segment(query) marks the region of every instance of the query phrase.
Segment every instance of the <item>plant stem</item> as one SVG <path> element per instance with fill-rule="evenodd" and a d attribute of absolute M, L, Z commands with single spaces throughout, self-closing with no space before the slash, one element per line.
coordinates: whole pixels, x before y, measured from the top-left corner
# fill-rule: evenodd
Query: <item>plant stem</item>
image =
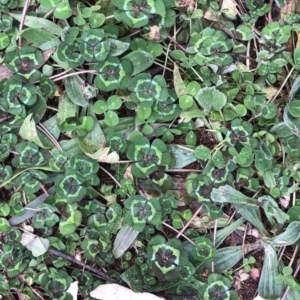
<path fill-rule="evenodd" d="M 103 272 L 97 269 L 85 264 L 82 262 L 60 251 L 53 248 L 49 248 L 49 253 L 55 256 L 60 257 L 61 257 L 70 261 L 83 267 L 83 268 L 88 270 L 96 274 L 101 278 L 105 280 L 109 281 L 113 283 L 120 283 L 120 282 L 110 277 Z"/>

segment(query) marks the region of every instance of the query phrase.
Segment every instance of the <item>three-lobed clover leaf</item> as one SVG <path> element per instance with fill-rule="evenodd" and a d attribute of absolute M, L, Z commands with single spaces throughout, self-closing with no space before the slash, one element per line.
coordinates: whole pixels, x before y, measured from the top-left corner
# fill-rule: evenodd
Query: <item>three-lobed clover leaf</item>
<path fill-rule="evenodd" d="M 154 102 L 153 108 L 153 112 L 157 113 L 159 117 L 157 121 L 161 121 L 168 122 L 173 120 L 179 116 L 181 112 L 181 108 L 179 106 L 176 102 L 177 98 L 176 96 L 176 92 L 173 90 L 169 90 L 169 95 L 167 99 L 163 101 L 158 100 Z"/>
<path fill-rule="evenodd" d="M 59 218 L 57 214 L 56 214 L 58 211 L 55 207 L 45 203 L 41 203 L 36 207 L 37 211 L 37 213 L 32 219 L 32 223 L 35 228 L 51 227 L 52 227 L 57 223 L 59 222 Z"/>
<path fill-rule="evenodd" d="M 199 237 L 194 240 L 196 247 L 193 247 L 191 250 L 191 254 L 195 260 L 202 262 L 206 262 L 208 263 L 213 261 L 216 255 L 216 250 L 213 246 L 213 245 L 212 241 L 204 237 Z"/>
<path fill-rule="evenodd" d="M 116 110 L 120 108 L 122 104 L 122 100 L 116 95 L 113 95 L 108 98 L 106 102 L 103 100 L 97 100 L 94 104 L 94 112 L 97 114 L 104 114 L 104 122 L 109 126 L 116 126 L 119 122 L 119 118 L 117 114 L 114 110 Z"/>
<path fill-rule="evenodd" d="M 157 235 L 150 240 L 148 244 L 147 253 L 148 258 L 152 263 L 152 269 L 154 273 L 160 281 L 168 281 L 187 280 L 190 276 L 194 274 L 195 270 L 192 265 L 188 260 L 187 252 L 185 250 L 180 240 L 176 239 L 170 239 L 167 243 L 163 236 Z"/>
<path fill-rule="evenodd" d="M 26 250 L 26 248 L 24 252 L 24 248 L 21 244 L 17 243 L 13 244 L 15 245 L 9 245 L 7 244 L 2 246 L 3 253 L 4 254 L 0 256 L 0 270 L 5 270 L 5 274 L 12 279 L 12 277 L 14 277 L 21 273 L 26 269 L 27 269 L 29 262 L 28 258 L 30 257 L 29 255 L 29 251 Z"/>
<path fill-rule="evenodd" d="M 12 78 L 7 81 L 3 92 L 7 102 L 7 107 L 8 107 L 7 111 L 12 114 L 17 115 L 21 113 L 23 109 L 23 104 L 30 106 L 36 103 L 37 99 L 36 86 L 30 83 L 24 84 L 19 80 L 15 78 Z"/>
<path fill-rule="evenodd" d="M 110 147 L 111 151 L 115 151 L 121 153 L 125 153 L 125 152 L 127 149 L 128 143 L 127 141 L 121 133 L 109 133 L 107 136 L 107 146 Z"/>
<path fill-rule="evenodd" d="M 45 165 L 47 163 L 48 159 L 48 155 L 49 155 L 47 151 L 43 149 L 41 149 L 35 144 L 31 142 L 27 142 L 25 141 L 16 145 L 16 147 L 17 155 L 13 158 L 11 162 L 14 167 L 24 168 L 28 167 Z"/>
<path fill-rule="evenodd" d="M 84 179 L 83 174 L 73 169 L 67 169 L 65 173 L 63 174 L 59 174 L 55 179 L 55 190 L 59 197 L 62 197 L 68 200 L 73 202 L 81 200 L 85 195 L 86 193 L 86 188 L 83 184 L 85 180 Z"/>
<path fill-rule="evenodd" d="M 162 102 L 166 101 L 169 95 L 168 92 L 166 82 L 163 76 L 157 75 L 152 78 L 150 74 L 142 73 L 137 75 L 129 82 L 128 87 L 132 92 L 130 96 L 131 100 L 136 103 L 140 103 L 144 107 L 151 107 L 154 100 Z"/>
<path fill-rule="evenodd" d="M 227 278 L 224 276 L 217 274 L 210 274 L 208 278 L 207 283 L 203 285 L 198 288 L 198 295 L 199 299 L 203 299 L 208 300 L 212 299 L 219 300 L 237 300 L 238 298 L 236 292 L 232 291 L 229 290 L 231 286 L 231 281 Z"/>
<path fill-rule="evenodd" d="M 58 58 L 62 61 L 67 61 L 69 66 L 72 68 L 76 68 L 80 66 L 84 63 L 85 60 L 83 56 L 80 51 L 80 46 L 79 44 L 76 40 L 74 43 L 70 45 L 66 43 L 60 43 L 57 49 L 57 54 Z"/>
<path fill-rule="evenodd" d="M 108 56 L 105 61 L 99 63 L 95 66 L 95 70 L 100 73 L 95 77 L 94 83 L 100 90 L 105 91 L 111 91 L 117 89 L 121 87 L 125 88 L 128 80 L 129 79 L 128 75 L 132 73 L 132 67 L 130 61 L 125 59 L 121 61 L 116 57 Z"/>
<path fill-rule="evenodd" d="M 162 141 L 158 139 L 154 140 L 151 145 L 148 139 L 144 137 L 136 137 L 128 147 L 127 152 L 127 157 L 131 160 L 135 161 L 132 165 L 132 171 L 133 175 L 139 178 L 144 178 L 156 171 L 161 167 L 164 169 L 171 167 L 173 163 L 173 159 L 167 148 L 166 144 Z"/>
<path fill-rule="evenodd" d="M 27 194 L 31 194 L 35 193 L 40 189 L 41 181 L 46 180 L 48 176 L 43 172 L 39 170 L 30 170 L 22 173 L 16 178 L 12 181 L 15 186 L 18 186 L 20 190 L 25 192 Z"/>
<path fill-rule="evenodd" d="M 147 200 L 145 197 L 136 195 L 130 197 L 125 200 L 124 205 L 126 209 L 125 221 L 129 225 L 134 229 L 141 232 L 145 229 L 147 223 L 157 225 L 161 222 L 161 207 L 159 201 L 156 199 Z"/>
<path fill-rule="evenodd" d="M 8 69 L 14 73 L 19 75 L 27 81 L 32 82 L 38 80 L 41 74 L 37 69 L 39 68 L 43 61 L 43 56 L 42 52 L 38 49 L 32 46 L 27 45 L 18 50 L 16 50 L 6 53 L 4 61 Z"/>
<path fill-rule="evenodd" d="M 39 0 L 40 4 L 45 8 L 52 9 L 54 10 L 54 17 L 58 19 L 64 20 L 72 16 L 72 10 L 70 6 L 69 1 L 65 0 Z"/>
<path fill-rule="evenodd" d="M 256 145 L 252 144 L 251 134 L 253 130 L 253 126 L 249 122 L 243 121 L 240 119 L 235 119 L 231 121 L 231 125 L 232 131 L 227 131 L 225 139 L 226 143 L 227 143 L 231 146 L 236 146 L 234 145 L 239 144 L 250 147 L 254 146 Z"/>
<path fill-rule="evenodd" d="M 0 32 L 1 32 L 5 33 L 11 30 L 12 28 L 13 19 L 12 17 L 5 14 L 3 14 L 0 19 Z"/>
<path fill-rule="evenodd" d="M 195 61 L 199 66 L 214 64 L 218 66 L 224 66 L 228 65 L 232 63 L 233 59 L 231 55 L 226 53 L 233 49 L 233 43 L 231 39 L 221 30 L 217 30 L 207 27 L 200 34 L 196 34 L 192 37 L 191 42 L 193 51 L 196 53 L 195 57 Z"/>
<path fill-rule="evenodd" d="M 166 12 L 164 2 L 161 0 L 152 1 L 154 0 L 133 0 L 135 1 L 127 0 L 114 0 L 114 3 L 117 8 L 114 14 L 116 19 L 118 19 L 122 21 L 131 27 L 136 28 L 143 27 L 147 25 L 151 16 L 156 14 L 162 16 L 160 17 L 165 17 Z"/>
<path fill-rule="evenodd" d="M 11 166 L 8 165 L 4 166 L 1 164 L 0 167 L 0 184 L 1 184 L 8 180 L 12 175 L 12 170 Z"/>
<path fill-rule="evenodd" d="M 109 53 L 110 48 L 110 44 L 111 45 L 109 41 L 103 41 L 105 34 L 103 29 L 90 29 L 82 32 L 81 36 L 80 51 L 82 55 L 87 62 L 94 62 L 101 61 L 105 60 Z"/>

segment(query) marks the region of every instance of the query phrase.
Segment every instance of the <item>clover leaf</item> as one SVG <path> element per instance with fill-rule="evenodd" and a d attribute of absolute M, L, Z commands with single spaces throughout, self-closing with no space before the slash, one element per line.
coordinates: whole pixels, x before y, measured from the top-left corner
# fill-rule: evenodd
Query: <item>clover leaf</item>
<path fill-rule="evenodd" d="M 207 87 L 200 89 L 196 96 L 195 97 L 198 103 L 203 107 L 205 112 L 207 113 L 213 111 L 219 111 L 223 108 L 227 101 L 227 99 L 226 95 L 219 91 L 214 87 Z"/>
<path fill-rule="evenodd" d="M 165 168 L 169 168 L 172 163 L 172 158 L 169 152 L 165 143 L 158 139 L 153 140 L 151 146 L 148 139 L 144 137 L 138 137 L 132 141 L 132 142 L 128 147 L 127 153 L 127 157 L 132 160 L 135 161 L 132 166 L 132 171 L 133 175 L 139 178 L 144 178 L 156 171 L 161 167 Z"/>
<path fill-rule="evenodd" d="M 156 14 L 164 17 L 166 13 L 164 3 L 162 0 L 151 1 L 153 0 L 133 0 L 135 1 L 127 0 L 114 0 L 114 4 L 116 5 L 117 9 L 114 14 L 116 19 L 121 20 L 129 26 L 135 28 L 143 27 L 147 25 L 151 16 Z"/>
<path fill-rule="evenodd" d="M 71 169 L 67 169 L 65 173 L 64 174 L 60 174 L 56 176 L 55 183 L 56 193 L 57 193 L 59 197 L 63 197 L 70 200 L 71 201 L 78 201 L 82 199 L 86 193 L 86 188 L 83 184 L 85 180 L 84 179 L 82 175 L 78 171 Z"/>
<path fill-rule="evenodd" d="M 73 45 L 69 45 L 66 43 L 61 43 L 58 48 L 57 50 L 57 54 L 58 58 L 62 61 L 67 61 L 69 66 L 72 68 L 74 68 L 78 67 L 84 63 L 84 58 L 82 54 L 80 52 L 79 43 L 75 42 Z"/>
<path fill-rule="evenodd" d="M 36 207 L 38 211 L 36 215 L 32 218 L 32 222 L 35 228 L 51 227 L 52 227 L 57 223 L 59 222 L 59 218 L 57 214 L 58 210 L 54 207 L 48 204 L 43 203 L 41 204 L 40 204 Z"/>
<path fill-rule="evenodd" d="M 29 262 L 28 257 L 29 259 L 29 251 L 25 250 L 21 244 L 16 244 L 14 245 L 3 245 L 3 255 L 0 256 L 0 270 L 4 270 L 8 277 L 12 278 L 20 274 L 26 269 L 27 269 Z"/>
<path fill-rule="evenodd" d="M 174 119 L 179 116 L 181 112 L 181 108 L 179 106 L 176 102 L 177 98 L 176 96 L 176 92 L 173 90 L 169 90 L 169 95 L 167 99 L 163 101 L 157 100 L 159 101 L 154 102 L 153 108 L 153 112 L 157 113 L 159 117 L 157 121 L 159 120 L 166 122 L 170 121 Z"/>
<path fill-rule="evenodd" d="M 129 79 L 127 75 L 131 74 L 132 70 L 131 63 L 127 60 L 122 60 L 121 63 L 117 57 L 108 56 L 106 60 L 97 64 L 95 68 L 99 73 L 95 78 L 94 82 L 97 87 L 101 90 L 106 91 L 111 91 L 119 88 L 120 87 L 125 87 L 128 79 Z"/>
<path fill-rule="evenodd" d="M 38 191 L 40 188 L 41 181 L 45 180 L 47 179 L 47 175 L 43 172 L 38 170 L 30 170 L 24 172 L 15 179 L 13 180 L 13 184 L 14 184 L 19 187 L 20 190 L 25 192 L 27 194 L 32 194 Z"/>
<path fill-rule="evenodd" d="M 39 149 L 39 148 L 36 144 L 29 142 L 24 141 L 16 145 L 17 156 L 15 156 L 12 160 L 12 165 L 16 167 L 24 168 L 28 167 L 45 165 L 47 163 L 48 159 L 48 153 L 47 151 L 43 149 Z"/>
<path fill-rule="evenodd" d="M 224 32 L 208 27 L 202 30 L 201 34 L 193 34 L 191 41 L 193 51 L 196 53 L 195 58 L 195 62 L 199 65 L 204 65 L 214 64 L 218 66 L 224 66 L 228 65 L 232 63 L 233 59 L 231 55 L 227 53 L 233 48 L 233 43 Z"/>
<path fill-rule="evenodd" d="M 12 29 L 12 25 L 13 21 L 12 17 L 5 14 L 3 14 L 0 19 L 0 32 L 1 32 L 5 33 L 11 30 Z"/>
<path fill-rule="evenodd" d="M 109 41 L 103 41 L 105 34 L 103 29 L 90 29 L 82 32 L 81 37 L 82 42 L 80 44 L 80 51 L 84 59 L 88 62 L 92 62 L 101 61 L 105 60 L 109 53 L 110 48 L 110 44 L 111 45 Z"/>
<path fill-rule="evenodd" d="M 187 280 L 195 271 L 193 267 L 189 262 L 187 258 L 187 254 L 183 247 L 182 243 L 177 239 L 170 239 L 167 243 L 163 236 L 158 235 L 150 239 L 148 244 L 147 253 L 147 257 L 152 263 L 152 269 L 154 273 L 160 281 L 175 281 L 183 279 Z"/>
<path fill-rule="evenodd" d="M 191 254 L 195 260 L 202 262 L 212 262 L 214 259 L 216 255 L 216 249 L 214 248 L 213 247 L 212 241 L 204 237 L 199 237 L 194 240 L 196 247 L 193 247 L 191 251 Z"/>
<path fill-rule="evenodd" d="M 130 197 L 125 200 L 124 204 L 127 212 L 126 211 L 125 219 L 126 223 L 136 230 L 138 231 L 142 231 L 145 229 L 146 223 L 157 225 L 161 222 L 161 209 L 159 201 L 155 199 L 148 200 L 142 196 L 135 195 Z"/>
<path fill-rule="evenodd" d="M 41 74 L 37 69 L 39 68 L 43 61 L 43 56 L 42 52 L 38 49 L 32 46 L 27 46 L 22 47 L 18 50 L 16 50 L 6 53 L 4 60 L 8 69 L 14 73 L 19 75 L 24 79 L 32 82 L 38 80 Z"/>
<path fill-rule="evenodd" d="M 11 166 L 7 165 L 7 166 L 0 165 L 0 184 L 1 184 L 9 179 L 12 175 L 12 170 Z"/>
<path fill-rule="evenodd" d="M 129 82 L 128 87 L 132 92 L 130 96 L 131 100 L 135 102 L 140 104 L 145 107 L 151 107 L 155 99 L 159 101 L 164 102 L 168 97 L 168 92 L 166 82 L 163 76 L 159 75 L 154 76 L 151 80 L 151 74 L 142 73 L 137 75 Z"/>
<path fill-rule="evenodd" d="M 72 16 L 72 10 L 69 4 L 69 1 L 65 0 L 59 1 L 61 0 L 41 0 L 39 1 L 42 6 L 49 9 L 54 9 L 54 16 L 55 18 L 64 20 Z"/>
<path fill-rule="evenodd" d="M 127 149 L 128 142 L 127 141 L 122 134 L 114 133 L 109 133 L 107 136 L 107 146 L 110 147 L 111 150 L 114 151 L 121 153 L 125 153 L 125 152 Z"/>
<path fill-rule="evenodd" d="M 198 291 L 198 295 L 199 299 L 212 300 L 210 299 L 221 300 L 237 300 L 238 298 L 236 292 L 230 291 L 231 283 L 229 279 L 224 276 L 217 274 L 210 274 L 208 278 L 207 283 L 202 286 L 199 287 Z"/>
<path fill-rule="evenodd" d="M 114 110 L 116 110 L 120 108 L 122 104 L 122 100 L 116 95 L 113 95 L 108 98 L 106 102 L 103 100 L 99 100 L 94 103 L 94 111 L 96 114 L 100 114 L 104 113 L 104 122 L 109 126 L 116 126 L 119 122 L 119 118 L 117 114 Z"/>
<path fill-rule="evenodd" d="M 20 81 L 15 78 L 10 78 L 7 82 L 3 92 L 6 97 L 8 105 L 8 112 L 17 115 L 18 113 L 19 115 L 22 110 L 22 104 L 29 105 L 27 106 L 32 105 L 36 103 L 37 99 L 36 87 L 32 84 L 28 83 L 23 85 L 21 81 Z"/>

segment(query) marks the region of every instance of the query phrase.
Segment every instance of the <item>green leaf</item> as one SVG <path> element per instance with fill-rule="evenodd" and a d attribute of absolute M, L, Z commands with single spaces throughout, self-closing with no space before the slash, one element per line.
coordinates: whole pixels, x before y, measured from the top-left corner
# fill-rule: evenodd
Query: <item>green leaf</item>
<path fill-rule="evenodd" d="M 194 100 L 192 96 L 190 95 L 183 95 L 179 96 L 179 104 L 180 108 L 185 109 L 191 108 L 193 106 Z"/>
<path fill-rule="evenodd" d="M 9 222 L 4 218 L 0 217 L 0 232 L 5 232 L 9 231 L 11 227 L 10 226 Z"/>
<path fill-rule="evenodd" d="M 115 258 L 120 258 L 124 253 L 133 243 L 137 237 L 139 233 L 140 232 L 127 225 L 123 225 L 116 236 L 113 247 L 113 253 Z"/>
<path fill-rule="evenodd" d="M 0 50 L 2 50 L 6 48 L 10 43 L 10 40 L 8 35 L 4 33 L 0 33 Z"/>
<path fill-rule="evenodd" d="M 105 114 L 104 122 L 109 126 L 115 126 L 117 125 L 119 121 L 119 117 L 118 117 L 117 113 L 111 110 L 108 110 Z"/>
<path fill-rule="evenodd" d="M 67 77 L 65 80 L 65 86 L 67 94 L 70 100 L 76 105 L 84 107 L 88 105 L 88 103 L 85 99 L 83 95 L 83 91 L 80 85 L 79 80 L 74 76 L 70 76 L 72 77 Z"/>
<path fill-rule="evenodd" d="M 48 138 L 48 143 L 45 145 L 42 141 L 40 137 L 43 134 L 37 130 L 36 125 L 33 119 L 32 118 L 32 114 L 29 114 L 25 119 L 21 127 L 19 132 L 22 137 L 27 140 L 36 144 L 40 147 L 45 149 L 49 149 L 53 147 L 53 145 L 50 141 Z M 47 136 L 44 136 L 44 140 L 46 137 Z"/>
<path fill-rule="evenodd" d="M 174 83 L 174 87 L 177 95 L 180 99 L 181 96 L 186 94 L 186 86 L 183 80 L 182 79 L 178 66 L 175 64 L 174 63 L 173 77 Z M 182 108 L 188 108 L 192 106 L 188 106 L 184 107 L 181 105 L 179 106 Z"/>
<path fill-rule="evenodd" d="M 300 100 L 294 100 L 288 104 L 287 109 L 288 107 L 288 112 L 295 118 L 300 118 Z"/>
<path fill-rule="evenodd" d="M 298 221 L 300 221 L 300 206 L 294 206 L 290 208 L 289 209 L 287 213 L 288 214 L 290 218 L 289 217 L 289 222 Z"/>
<path fill-rule="evenodd" d="M 154 59 L 151 54 L 147 53 L 146 51 L 140 50 L 135 50 L 126 55 L 123 59 L 127 59 L 131 62 L 133 69 L 132 75 L 135 75 L 147 69 L 154 63 Z"/>
<path fill-rule="evenodd" d="M 223 108 L 227 101 L 227 97 L 221 92 L 219 91 L 214 87 L 207 87 L 200 89 L 198 93 L 195 97 L 199 104 L 203 107 L 205 112 L 208 113 L 212 111 L 219 111 Z"/>
<path fill-rule="evenodd" d="M 211 150 L 205 146 L 203 145 L 201 145 L 195 148 L 195 156 L 199 159 L 203 160 L 207 160 L 211 158 Z"/>
<path fill-rule="evenodd" d="M 261 274 L 258 289 L 259 294 L 262 298 L 267 299 L 277 299 L 282 295 L 283 291 L 283 286 L 276 283 L 275 279 L 278 275 L 278 265 L 277 254 L 274 248 L 270 245 L 264 244 L 265 250 L 265 254 L 262 271 Z"/>
<path fill-rule="evenodd" d="M 115 110 L 119 109 L 120 108 L 122 104 L 122 100 L 116 95 L 112 95 L 114 96 L 110 96 L 107 100 L 107 103 L 108 109 Z"/>
<path fill-rule="evenodd" d="M 68 18 L 72 16 L 72 11 L 69 5 L 66 1 L 63 0 L 63 1 L 59 3 L 56 7 L 55 11 L 54 12 L 54 17 L 58 19 L 62 19 L 63 20 Z"/>
<path fill-rule="evenodd" d="M 180 169 L 183 168 L 189 164 L 196 161 L 197 159 L 193 150 L 179 145 L 169 145 L 168 148 L 170 152 L 175 159 L 175 165 L 172 167 Z"/>
<path fill-rule="evenodd" d="M 287 246 L 295 244 L 299 239 L 300 237 L 300 221 L 294 221 L 290 223 L 284 232 L 276 236 L 272 239 L 271 240 L 271 245 L 275 247 L 277 246 L 278 247 Z"/>
<path fill-rule="evenodd" d="M 42 50 L 48 50 L 53 48 L 58 45 L 59 41 L 57 38 L 55 40 L 55 35 L 43 29 L 39 28 L 27 28 L 22 31 L 21 36 L 26 39 L 29 43 L 31 43 Z"/>
<path fill-rule="evenodd" d="M 24 25 L 30 28 L 39 28 L 43 29 L 48 32 L 53 34 L 59 36 L 62 34 L 62 28 L 57 25 L 54 23 L 46 19 L 27 15 L 24 22 Z M 9 13 L 10 17 L 11 16 L 20 22 L 23 15 L 14 13 Z"/>

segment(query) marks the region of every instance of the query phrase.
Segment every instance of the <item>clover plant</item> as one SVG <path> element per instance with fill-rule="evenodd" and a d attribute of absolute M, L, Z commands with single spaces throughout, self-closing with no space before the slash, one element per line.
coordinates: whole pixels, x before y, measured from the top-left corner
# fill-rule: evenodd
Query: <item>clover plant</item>
<path fill-rule="evenodd" d="M 113 110 L 116 110 L 120 108 L 122 104 L 122 100 L 117 96 L 116 95 L 108 97 L 107 102 L 103 100 L 99 100 L 94 103 L 94 112 L 97 114 L 105 114 L 104 121 L 108 126 L 115 126 L 118 124 L 119 120 L 117 113 Z"/>
<path fill-rule="evenodd" d="M 20 298 L 71 299 L 72 285 L 78 282 L 80 296 L 89 299 L 99 285 L 111 282 L 127 285 L 135 292 L 161 293 L 164 298 L 234 299 L 246 297 L 244 288 L 238 289 L 235 272 L 243 268 L 248 272 L 253 261 L 262 271 L 254 289 L 263 299 L 300 299 L 294 259 L 298 259 L 295 246 L 299 239 L 299 199 L 300 53 L 297 41 L 299 15 L 292 5 L 289 13 L 277 13 L 286 4 L 281 0 L 272 4 L 259 0 L 247 0 L 236 9 L 227 1 L 120 0 L 95 2 L 58 0 L 19 1 L 0 0 L 0 271 L 0 294 L 6 297 L 17 294 Z M 236 239 L 242 230 L 245 236 L 243 245 L 232 244 Z M 255 297 L 249 289 L 247 298 Z M 289 266 L 283 257 L 290 257 Z"/>
<path fill-rule="evenodd" d="M 132 168 L 132 173 L 139 178 L 144 178 L 156 171 L 170 168 L 172 164 L 172 157 L 168 151 L 167 147 L 163 141 L 156 139 L 150 144 L 148 139 L 144 137 L 136 137 L 129 145 L 127 151 L 127 157 L 134 161 Z"/>

